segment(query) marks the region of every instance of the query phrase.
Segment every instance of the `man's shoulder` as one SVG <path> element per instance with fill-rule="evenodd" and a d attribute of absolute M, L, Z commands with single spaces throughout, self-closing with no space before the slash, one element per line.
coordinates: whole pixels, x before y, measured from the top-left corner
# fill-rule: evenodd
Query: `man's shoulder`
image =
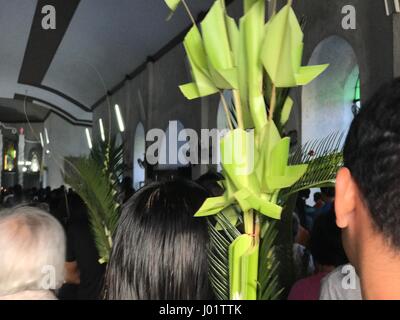
<path fill-rule="evenodd" d="M 321 285 L 320 300 L 361 300 L 361 291 L 360 282 L 358 277 L 353 266 L 349 264 L 347 264 L 338 267 L 330 273 L 324 277 L 321 281 Z M 354 275 L 355 279 L 349 279 L 347 277 Z"/>
<path fill-rule="evenodd" d="M 323 283 L 327 282 L 334 283 L 341 282 L 344 276 L 343 272 L 343 268 L 348 266 L 352 268 L 355 268 L 349 264 L 346 265 L 343 265 L 338 267 L 324 277 L 322 280 Z"/>

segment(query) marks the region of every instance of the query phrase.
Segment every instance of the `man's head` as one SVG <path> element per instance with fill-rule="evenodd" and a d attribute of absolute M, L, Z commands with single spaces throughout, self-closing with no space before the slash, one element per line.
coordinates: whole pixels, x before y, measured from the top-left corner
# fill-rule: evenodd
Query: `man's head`
<path fill-rule="evenodd" d="M 48 214 L 36 208 L 28 207 L 21 207 L 6 211 L 0 212 L 0 296 L 8 295 L 28 290 L 58 289 L 62 284 L 64 279 L 65 245 L 65 239 L 64 230 L 57 220 Z"/>
<path fill-rule="evenodd" d="M 344 250 L 341 239 L 341 234 L 340 230 L 335 223 L 335 214 L 333 208 L 332 210 L 317 217 L 312 228 L 310 240 L 310 250 L 316 266 L 321 267 L 337 267 L 349 263 Z"/>
<path fill-rule="evenodd" d="M 326 202 L 330 203 L 334 201 L 335 195 L 335 188 L 329 187 L 325 187 L 321 188 L 321 199 L 325 202 Z"/>
<path fill-rule="evenodd" d="M 318 192 L 314 193 L 314 202 L 322 201 L 322 194 L 321 192 Z"/>
<path fill-rule="evenodd" d="M 400 248 L 400 78 L 390 84 L 382 87 L 362 109 L 352 123 L 344 148 L 344 166 L 337 175 L 335 205 L 336 209 L 337 225 L 343 229 L 343 236 L 344 246 L 350 260 L 356 267 L 359 262 L 359 253 L 374 241 L 392 251 Z"/>

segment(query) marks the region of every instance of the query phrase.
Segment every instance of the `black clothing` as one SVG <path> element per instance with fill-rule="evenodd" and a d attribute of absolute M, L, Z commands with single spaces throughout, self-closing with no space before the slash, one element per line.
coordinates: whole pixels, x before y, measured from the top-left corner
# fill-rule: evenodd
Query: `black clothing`
<path fill-rule="evenodd" d="M 101 291 L 103 282 L 103 278 L 105 270 L 105 265 L 98 262 L 99 258 L 98 252 L 95 244 L 93 235 L 88 222 L 84 221 L 76 221 L 68 226 L 67 231 L 67 261 L 70 262 L 76 261 L 80 272 L 80 284 L 78 290 L 78 299 L 83 300 L 93 300 L 100 299 Z"/>

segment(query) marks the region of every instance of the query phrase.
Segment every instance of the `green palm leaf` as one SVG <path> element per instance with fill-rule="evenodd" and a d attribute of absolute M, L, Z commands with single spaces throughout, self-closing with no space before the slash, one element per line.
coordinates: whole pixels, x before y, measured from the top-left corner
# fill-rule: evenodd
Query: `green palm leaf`
<path fill-rule="evenodd" d="M 275 244 L 278 233 L 277 222 L 278 221 L 267 218 L 263 224 L 262 236 L 261 241 L 259 257 L 259 287 L 258 300 L 274 300 L 278 299 L 283 291 L 279 281 L 279 271 L 280 265 L 275 252 Z"/>
<path fill-rule="evenodd" d="M 91 226 L 100 258 L 100 262 L 106 262 L 108 261 L 112 243 L 112 235 L 116 228 L 120 213 L 121 204 L 121 200 L 119 183 L 121 179 L 123 170 L 122 151 L 122 146 L 116 148 L 115 141 L 115 137 L 109 142 L 100 142 L 95 144 L 89 157 L 78 159 L 75 164 L 70 163 L 71 167 L 65 176 L 65 180 L 83 200 L 87 206 L 90 220 Z"/>
<path fill-rule="evenodd" d="M 292 165 L 299 164 L 308 164 L 308 169 L 301 179 L 292 186 L 292 187 L 282 190 L 280 195 L 282 200 L 286 199 L 291 195 L 305 189 L 330 186 L 334 186 L 337 172 L 343 164 L 342 148 L 343 146 L 344 133 L 338 133 L 333 133 L 323 139 L 312 141 L 301 147 L 296 150 L 289 160 Z"/>
<path fill-rule="evenodd" d="M 215 295 L 218 300 L 229 300 L 230 294 L 230 282 L 229 259 L 229 247 L 236 238 L 241 235 L 240 231 L 235 227 L 225 215 L 220 213 L 214 217 L 207 219 L 210 239 L 208 251 L 209 263 L 209 276 Z"/>

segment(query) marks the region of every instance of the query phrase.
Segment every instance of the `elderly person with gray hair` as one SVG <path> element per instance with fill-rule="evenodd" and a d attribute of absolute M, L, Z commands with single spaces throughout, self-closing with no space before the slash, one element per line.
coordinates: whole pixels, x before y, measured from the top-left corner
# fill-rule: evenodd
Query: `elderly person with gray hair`
<path fill-rule="evenodd" d="M 64 281 L 65 243 L 65 236 L 63 228 L 55 218 L 39 209 L 31 207 L 20 207 L 0 212 L 0 300 L 52 300 L 56 298 L 52 291 L 58 289 Z"/>

